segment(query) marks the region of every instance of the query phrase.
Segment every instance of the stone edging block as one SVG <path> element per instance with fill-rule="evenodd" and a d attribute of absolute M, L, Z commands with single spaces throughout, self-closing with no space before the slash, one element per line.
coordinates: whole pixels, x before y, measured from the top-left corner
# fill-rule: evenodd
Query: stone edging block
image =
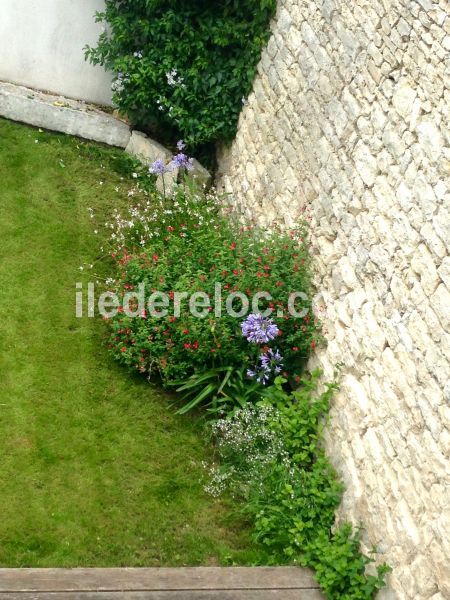
<path fill-rule="evenodd" d="M 37 91 L 21 86 L 0 82 L 0 116 L 6 118 L 50 130 L 57 131 L 114 146 L 125 148 L 129 142 L 131 134 L 129 126 L 125 123 L 91 105 L 78 101 Z"/>

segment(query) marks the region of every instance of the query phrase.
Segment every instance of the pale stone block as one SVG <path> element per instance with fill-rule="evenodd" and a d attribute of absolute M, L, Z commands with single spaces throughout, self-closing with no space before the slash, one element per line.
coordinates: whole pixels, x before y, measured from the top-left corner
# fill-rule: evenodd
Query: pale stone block
<path fill-rule="evenodd" d="M 354 158 L 356 166 L 361 177 L 367 186 L 373 186 L 378 170 L 378 166 L 376 158 L 372 154 L 368 146 L 361 142 L 356 147 L 354 153 Z"/>
<path fill-rule="evenodd" d="M 441 279 L 449 290 L 450 290 L 450 256 L 449 258 L 448 256 L 443 259 L 442 263 L 438 269 L 438 273 Z M 450 306 L 449 309 L 450 311 Z"/>
<path fill-rule="evenodd" d="M 443 142 L 441 133 L 438 127 L 434 121 L 430 119 L 423 119 L 417 124 L 416 128 L 421 146 L 431 161 L 437 161 L 442 152 Z"/>
<path fill-rule="evenodd" d="M 431 298 L 431 306 L 441 322 L 441 323 L 444 328 L 448 328 L 450 324 L 450 294 L 448 290 L 444 284 L 440 284 Z"/>
<path fill-rule="evenodd" d="M 392 102 L 397 111 L 403 119 L 407 120 L 410 119 L 415 98 L 417 94 L 415 87 L 412 87 L 411 82 L 406 78 L 402 78 L 399 82 L 393 93 Z"/>
<path fill-rule="evenodd" d="M 411 267 L 416 273 L 420 275 L 421 284 L 426 294 L 431 295 L 435 290 L 439 282 L 439 278 L 432 255 L 424 244 L 420 244 L 411 261 Z"/>

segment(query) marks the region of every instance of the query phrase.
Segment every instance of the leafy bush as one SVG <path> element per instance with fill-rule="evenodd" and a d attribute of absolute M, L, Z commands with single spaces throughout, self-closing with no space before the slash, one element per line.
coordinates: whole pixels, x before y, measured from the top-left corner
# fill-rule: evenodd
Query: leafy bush
<path fill-rule="evenodd" d="M 107 29 L 101 34 L 97 48 L 87 47 L 86 54 L 94 64 L 102 64 L 115 73 L 114 100 L 118 107 L 132 119 L 136 125 L 155 127 L 163 131 L 173 131 L 173 140 L 178 133 L 192 146 L 218 140 L 230 141 L 234 137 L 243 99 L 250 93 L 261 51 L 269 38 L 268 24 L 276 6 L 276 0 L 224 0 L 213 2 L 209 0 L 171 0 L 106 0 L 106 10 L 97 13 L 97 20 L 106 23 Z"/>
<path fill-rule="evenodd" d="M 379 566 L 375 575 L 366 573 L 366 567 L 373 559 L 361 553 L 358 533 L 354 534 L 350 525 L 346 524 L 333 531 L 336 510 L 340 501 L 342 489 L 335 472 L 325 455 L 322 443 L 322 432 L 330 401 L 336 385 L 328 385 L 324 393 L 317 396 L 316 391 L 320 372 L 316 371 L 309 379 L 303 379 L 301 387 L 289 394 L 284 391 L 281 377 L 265 393 L 265 399 L 213 424 L 212 430 L 220 460 L 219 465 L 212 470 L 207 490 L 216 495 L 225 489 L 231 490 L 244 505 L 244 513 L 254 521 L 255 538 L 269 549 L 274 563 L 292 561 L 315 569 L 317 579 L 327 597 L 332 600 L 369 600 L 384 584 L 384 576 L 389 569 L 386 565 Z"/>
<path fill-rule="evenodd" d="M 160 203 L 152 199 L 130 208 L 130 214 L 122 217 L 117 210 L 113 232 L 118 276 L 113 287 L 120 297 L 139 289 L 139 285 L 143 283 L 147 292 L 160 291 L 175 300 L 178 292 L 190 297 L 195 293 L 205 293 L 212 306 L 199 312 L 202 316 L 193 315 L 186 300 L 182 302 L 178 314 L 169 309 L 167 316 L 157 316 L 146 310 L 137 318 L 121 312 L 109 320 L 112 330 L 110 348 L 115 357 L 128 366 L 148 375 L 158 373 L 165 384 L 186 379 L 197 373 L 203 379 L 207 370 L 232 367 L 237 372 L 245 366 L 250 369 L 261 359 L 261 349 L 266 350 L 271 345 L 283 355 L 283 369 L 292 375 L 299 370 L 319 336 L 319 327 L 312 313 L 309 297 L 296 303 L 297 310 L 306 309 L 304 318 L 296 318 L 288 312 L 288 299 L 291 292 L 311 292 L 307 234 L 304 227 L 289 233 L 267 233 L 251 227 L 238 227 L 222 212 L 216 196 L 198 195 L 180 186 L 173 198 L 160 199 Z M 230 293 L 243 292 L 251 299 L 259 291 L 268 292 L 272 297 L 271 301 L 262 299 L 259 303 L 260 311 L 270 307 L 275 311 L 273 320 L 280 332 L 271 344 L 249 343 L 242 333 L 241 324 L 245 316 L 238 318 L 225 311 L 225 301 Z M 221 317 L 214 313 L 216 284 L 222 288 Z M 243 304 L 236 298 L 233 306 L 238 312 Z M 236 377 L 230 383 L 237 384 Z"/>

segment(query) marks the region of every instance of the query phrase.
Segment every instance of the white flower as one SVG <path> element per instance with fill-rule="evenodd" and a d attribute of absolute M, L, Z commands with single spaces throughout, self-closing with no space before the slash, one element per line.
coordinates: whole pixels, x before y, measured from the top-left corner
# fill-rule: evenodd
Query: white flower
<path fill-rule="evenodd" d="M 172 69 L 172 70 L 166 73 L 167 82 L 169 86 L 175 86 L 180 85 L 183 83 L 183 79 L 180 75 L 179 77 L 176 69 Z"/>

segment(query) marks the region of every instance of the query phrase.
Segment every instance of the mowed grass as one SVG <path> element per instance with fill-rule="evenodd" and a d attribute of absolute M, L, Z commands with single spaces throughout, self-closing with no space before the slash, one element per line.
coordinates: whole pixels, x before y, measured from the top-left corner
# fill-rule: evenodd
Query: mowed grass
<path fill-rule="evenodd" d="M 176 417 L 170 405 L 173 400 L 139 377 L 133 378 L 109 357 L 105 342 L 105 326 L 99 319 L 75 318 L 75 283 L 81 280 L 79 265 L 96 261 L 100 249 L 87 208 L 107 215 L 118 202 L 124 202 L 132 180 L 124 181 L 114 168 L 121 165 L 120 152 L 71 138 L 0 120 L 0 567 L 143 566 L 248 563 L 256 560 L 246 529 L 226 504 L 213 500 L 202 491 L 203 462 L 212 455 L 201 427 L 194 417 Z"/>

